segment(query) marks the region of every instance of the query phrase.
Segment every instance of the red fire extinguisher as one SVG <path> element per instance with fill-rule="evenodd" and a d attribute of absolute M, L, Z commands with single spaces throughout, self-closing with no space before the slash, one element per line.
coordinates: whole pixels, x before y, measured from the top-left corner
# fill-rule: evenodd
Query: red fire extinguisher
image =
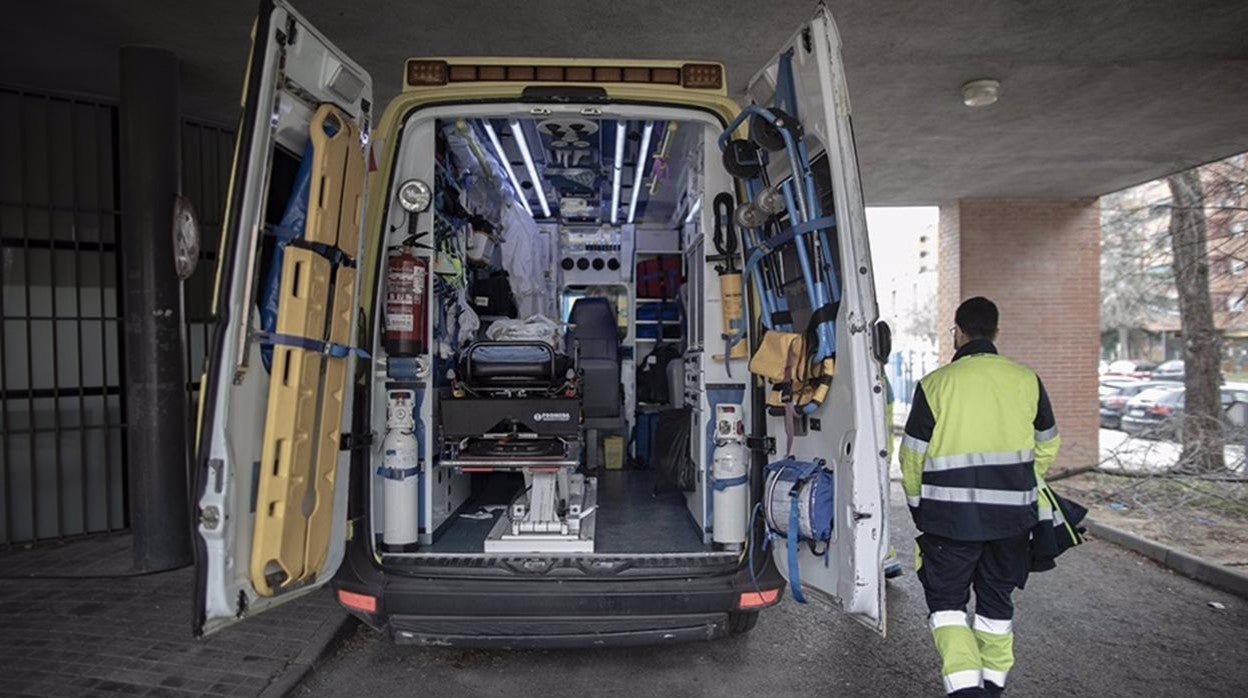
<path fill-rule="evenodd" d="M 384 347 L 390 356 L 410 356 L 425 352 L 427 319 L 426 287 L 429 267 L 427 259 L 418 257 L 413 254 L 410 247 L 404 246 L 389 256 L 387 271 L 387 289 L 384 334 Z"/>

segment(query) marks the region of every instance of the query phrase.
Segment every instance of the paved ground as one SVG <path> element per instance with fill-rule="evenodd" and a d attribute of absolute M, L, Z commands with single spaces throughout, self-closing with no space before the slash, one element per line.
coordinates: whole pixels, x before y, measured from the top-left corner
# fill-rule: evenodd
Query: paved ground
<path fill-rule="evenodd" d="M 519 652 L 433 650 L 396 647 L 363 628 L 299 688 L 299 695 L 399 695 L 417 692 L 440 696 L 520 694 L 535 695 L 721 696 L 726 695 L 939 695 L 936 657 L 925 623 L 926 613 L 917 580 L 909 573 L 888 589 L 889 637 L 884 640 L 828 608 L 799 606 L 789 600 L 764 614 L 752 634 L 723 641 L 641 649 Z M 1244 649 L 1248 644 L 1248 602 L 1177 576 L 1141 557 L 1099 540 L 1062 557 L 1058 570 L 1033 577 L 1026 590 L 1018 595 L 1017 669 L 1011 677 L 1011 695 L 1139 696 L 1242 695 L 1248 678 Z M 894 512 L 897 545 L 904 559 L 911 560 L 913 528 L 899 506 Z"/>
<path fill-rule="evenodd" d="M 191 569 L 128 579 L 0 579 L 0 696 L 23 695 L 55 696 L 126 695 L 195 696 L 199 695 L 256 696 L 288 668 L 324 623 L 336 623 L 343 613 L 327 592 L 309 596 L 203 640 L 191 638 Z M 127 572 L 130 564 L 130 537 L 120 535 L 0 552 L 0 576 L 9 577 L 32 575 L 112 575 Z"/>

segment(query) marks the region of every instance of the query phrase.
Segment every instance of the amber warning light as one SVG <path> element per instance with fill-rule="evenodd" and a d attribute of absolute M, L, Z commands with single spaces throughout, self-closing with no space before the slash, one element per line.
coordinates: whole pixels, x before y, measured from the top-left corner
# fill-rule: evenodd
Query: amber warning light
<path fill-rule="evenodd" d="M 466 82 L 546 82 L 637 83 L 676 85 L 690 89 L 721 89 L 724 83 L 722 66 L 715 64 L 687 63 L 678 68 L 661 66 L 597 66 L 575 65 L 567 66 L 551 65 L 449 64 L 445 61 L 433 60 L 408 60 L 406 66 L 406 84 L 412 87 L 424 87 Z"/>

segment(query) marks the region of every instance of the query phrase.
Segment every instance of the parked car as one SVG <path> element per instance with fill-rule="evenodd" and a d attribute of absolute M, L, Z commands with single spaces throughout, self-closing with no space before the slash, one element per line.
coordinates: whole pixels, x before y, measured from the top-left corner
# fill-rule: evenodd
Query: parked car
<path fill-rule="evenodd" d="M 1185 408 L 1185 387 L 1170 388 L 1160 387 L 1147 390 L 1129 401 L 1121 418 L 1122 429 L 1130 434 L 1152 438 L 1176 439 L 1180 437 Z M 1229 427 L 1233 423 L 1226 412 L 1238 403 L 1248 403 L 1248 387 L 1241 384 L 1222 385 L 1220 399 L 1225 422 Z"/>
<path fill-rule="evenodd" d="M 1126 376 L 1144 379 L 1151 378 L 1151 373 L 1156 365 L 1150 362 L 1131 360 L 1119 360 L 1109 364 L 1108 369 L 1104 375 L 1107 376 Z"/>
<path fill-rule="evenodd" d="M 1166 380 L 1182 382 L 1185 376 L 1184 360 L 1172 360 L 1164 362 L 1151 371 L 1151 378 L 1155 380 Z"/>
<path fill-rule="evenodd" d="M 1181 404 L 1184 387 L 1176 385 L 1168 385 L 1146 389 L 1128 400 L 1121 414 L 1120 429 L 1134 436 L 1160 437 L 1164 434 L 1174 432 L 1171 418 L 1176 409 L 1176 405 Z"/>
<path fill-rule="evenodd" d="M 1164 381 L 1143 381 L 1132 379 L 1107 379 L 1101 381 L 1100 394 L 1100 424 L 1102 428 L 1117 429 L 1121 428 L 1121 419 L 1129 401 L 1146 390 L 1158 388 L 1169 389 L 1181 387 L 1180 384 Z"/>

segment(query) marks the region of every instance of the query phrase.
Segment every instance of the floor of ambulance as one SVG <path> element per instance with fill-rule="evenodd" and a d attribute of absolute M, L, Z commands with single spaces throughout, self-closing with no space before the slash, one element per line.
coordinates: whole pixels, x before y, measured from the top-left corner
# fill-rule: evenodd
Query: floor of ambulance
<path fill-rule="evenodd" d="M 603 471 L 598 477 L 598 503 L 595 539 L 595 553 L 684 553 L 708 551 L 686 506 L 685 496 L 679 492 L 654 492 L 655 472 L 642 470 Z M 522 484 L 521 477 L 493 475 L 483 488 L 469 499 L 450 523 L 443 528 L 433 545 L 424 547 L 422 551 L 438 553 L 483 553 L 483 542 Z"/>

